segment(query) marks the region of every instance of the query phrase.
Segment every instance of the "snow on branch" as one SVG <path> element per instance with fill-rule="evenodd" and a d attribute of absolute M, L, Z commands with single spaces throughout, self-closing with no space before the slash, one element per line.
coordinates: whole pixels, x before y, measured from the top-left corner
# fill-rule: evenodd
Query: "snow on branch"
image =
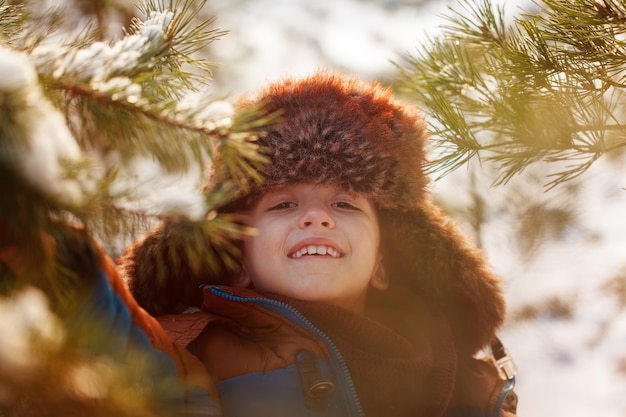
<path fill-rule="evenodd" d="M 83 192 L 80 185 L 75 179 L 68 176 L 65 164 L 78 164 L 82 158 L 81 150 L 66 123 L 64 117 L 49 101 L 44 95 L 38 81 L 37 73 L 34 66 L 26 54 L 6 48 L 0 48 L 0 102 L 4 114 L 0 129 L 0 164 L 12 166 L 28 181 L 43 193 L 71 205 L 79 205 L 83 199 Z"/>
<path fill-rule="evenodd" d="M 55 78 L 67 77 L 90 83 L 101 84 L 107 79 L 123 76 L 131 76 L 137 73 L 138 68 L 155 65 L 151 60 L 160 52 L 167 41 L 167 36 L 174 14 L 168 11 L 162 12 L 153 11 L 148 19 L 144 22 L 135 22 L 136 33 L 128 35 L 115 43 L 95 42 L 83 48 L 79 49 L 43 44 L 34 49 L 33 56 L 35 62 L 42 72 L 48 72 Z"/>

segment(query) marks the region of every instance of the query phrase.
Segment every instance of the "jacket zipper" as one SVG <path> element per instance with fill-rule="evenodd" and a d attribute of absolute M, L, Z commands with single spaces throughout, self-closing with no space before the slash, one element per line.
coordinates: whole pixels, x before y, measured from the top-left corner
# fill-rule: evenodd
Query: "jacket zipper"
<path fill-rule="evenodd" d="M 261 305 L 265 305 L 272 311 L 280 314 L 284 317 L 291 320 L 288 316 L 276 310 L 285 310 L 296 318 L 297 321 L 292 320 L 321 339 L 326 344 L 330 351 L 334 362 L 342 375 L 346 390 L 351 397 L 353 408 L 356 414 L 350 414 L 360 417 L 364 416 L 363 410 L 347 366 L 339 350 L 331 339 L 296 309 L 287 303 L 263 297 L 243 297 L 232 294 L 219 287 L 210 287 L 211 292 L 216 295 L 229 300 L 239 302 L 252 302 Z"/>

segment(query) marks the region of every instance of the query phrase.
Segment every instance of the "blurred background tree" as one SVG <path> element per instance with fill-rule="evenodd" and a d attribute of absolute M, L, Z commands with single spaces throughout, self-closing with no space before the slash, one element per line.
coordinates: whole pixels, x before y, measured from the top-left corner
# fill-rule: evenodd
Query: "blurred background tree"
<path fill-rule="evenodd" d="M 243 173 L 255 176 L 253 168 L 264 162 L 255 146 L 256 128 L 270 120 L 259 117 L 255 109 L 234 115 L 232 105 L 207 93 L 214 67 L 198 53 L 225 34 L 200 13 L 206 2 L 190 0 L 146 0 L 136 7 L 115 0 L 77 0 L 46 9 L 40 1 L 9 2 L 0 0 L 0 284 L 0 411 L 0 416 L 53 415 L 158 415 L 158 399 L 150 398 L 150 386 L 162 383 L 141 378 L 143 366 L 150 366 L 131 352 L 133 366 L 108 360 L 106 356 L 88 354 L 103 341 L 94 324 L 73 315 L 76 299 L 93 273 L 92 236 L 114 252 L 120 238 L 133 236 L 158 223 L 185 222 L 187 226 L 175 244 L 207 266 L 225 265 L 238 248 L 226 245 L 224 237 L 245 233 L 228 217 L 214 215 L 217 208 L 232 198 L 231 185 L 245 186 Z M 221 189 L 202 190 L 214 158 L 221 158 L 212 174 L 228 180 Z M 194 244 L 202 238 L 219 248 L 220 258 Z M 72 261 L 61 255 L 69 247 Z M 180 182 L 190 184 L 188 189 L 181 188 Z M 163 180 L 174 184 L 168 189 Z"/>
<path fill-rule="evenodd" d="M 516 241 L 524 263 L 536 255 L 546 240 L 560 238 L 572 230 L 585 234 L 579 222 L 579 205 L 575 203 L 581 197 L 587 170 L 603 156 L 608 163 L 622 160 L 626 143 L 625 108 L 626 4 L 618 0 L 547 0 L 534 3 L 535 11 L 522 13 L 509 22 L 505 19 L 504 6 L 495 7 L 490 0 L 469 1 L 462 0 L 456 8 L 450 7 L 441 33 L 422 42 L 414 53 L 407 53 L 395 64 L 399 71 L 398 90 L 423 106 L 430 119 L 434 142 L 433 155 L 427 169 L 438 178 L 454 175 L 455 184 L 466 183 L 467 197 L 461 202 L 441 196 L 442 203 L 466 221 L 480 245 L 485 235 L 483 228 L 486 218 L 506 218 L 514 227 Z M 535 319 L 541 315 L 569 319 L 577 303 L 572 293 L 563 290 L 562 295 L 525 306 L 512 314 L 512 319 Z M 463 166 L 462 175 L 454 174 Z"/>

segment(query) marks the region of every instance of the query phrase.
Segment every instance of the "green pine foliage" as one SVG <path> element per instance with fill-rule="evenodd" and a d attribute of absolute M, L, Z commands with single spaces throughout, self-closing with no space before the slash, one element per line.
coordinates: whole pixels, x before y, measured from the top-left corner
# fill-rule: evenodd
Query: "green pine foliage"
<path fill-rule="evenodd" d="M 216 158 L 220 158 L 219 170 L 213 174 L 240 183 L 250 176 L 257 179 L 254 169 L 264 162 L 255 146 L 256 128 L 269 121 L 258 117 L 255 109 L 235 115 L 210 114 L 211 107 L 217 99 L 201 91 L 211 79 L 213 65 L 195 54 L 223 35 L 224 31 L 213 28 L 213 19 L 199 20 L 198 14 L 206 1 L 150 0 L 140 5 L 138 12 L 118 39 L 98 41 L 103 28 L 92 25 L 75 33 L 64 33 L 62 17 L 69 11 L 53 10 L 31 19 L 34 12 L 24 5 L 12 5 L 0 1 L 0 45 L 23 54 L 35 65 L 43 101 L 48 101 L 49 107 L 32 110 L 7 93 L 0 102 L 0 156 L 3 244 L 33 248 L 39 259 L 47 258 L 37 236 L 52 230 L 57 222 L 70 222 L 85 228 L 105 241 L 121 234 L 134 234 L 143 227 L 162 221 L 188 217 L 184 210 L 156 210 L 137 207 L 133 181 L 128 171 L 136 157 L 155 160 L 165 173 L 197 172 L 206 176 L 206 168 Z M 61 114 L 82 153 L 78 159 L 62 164 L 64 179 L 75 181 L 80 199 L 75 202 L 67 192 L 49 193 L 54 185 L 52 177 L 48 188 L 44 177 L 35 186 L 16 165 L 15 160 L 32 145 L 24 126 L 38 123 L 37 111 L 45 114 L 55 111 Z M 207 215 L 233 195 L 223 190 L 209 190 L 203 195 Z M 233 227 L 229 220 L 209 215 L 212 226 L 203 228 L 232 234 Z M 49 286 L 54 287 L 54 278 L 50 278 Z"/>
<path fill-rule="evenodd" d="M 87 353 L 103 341 L 97 324 L 72 314 L 98 265 L 94 240 L 105 246 L 121 236 L 135 236 L 158 223 L 182 222 L 189 233 L 177 235 L 176 251 L 210 268 L 229 264 L 238 251 L 230 238 L 247 232 L 230 217 L 216 215 L 216 210 L 234 197 L 233 187 L 245 187 L 248 181 L 260 181 L 256 170 L 265 160 L 257 151 L 258 127 L 274 121 L 255 109 L 233 113 L 227 102 L 208 93 L 214 66 L 199 54 L 226 33 L 200 14 L 206 0 L 145 0 L 135 10 L 112 1 L 73 1 L 68 7 L 42 10 L 39 2 L 0 2 L 0 145 L 0 332 L 0 416 L 110 415 L 149 416 L 169 414 L 149 394 L 148 386 L 163 384 L 156 392 L 168 392 L 167 381 L 146 381 L 143 370 L 154 367 L 137 355 L 131 366 Z M 152 161 L 158 175 L 188 175 L 197 186 L 200 209 L 191 210 L 181 202 L 159 207 L 141 204 L 146 185 L 134 169 L 137 160 Z M 205 187 L 209 165 L 215 169 L 211 174 L 223 180 L 221 189 Z M 121 16 L 122 31 L 109 24 L 111 16 Z M 212 251 L 203 251 L 198 242 L 211 246 Z M 38 320 L 28 320 L 35 312 Z"/>
<path fill-rule="evenodd" d="M 475 158 L 493 163 L 498 171 L 497 184 L 503 184 L 530 166 L 539 162 L 547 164 L 551 170 L 547 182 L 548 189 L 579 176 L 603 155 L 622 151 L 626 144 L 626 130 L 623 125 L 625 86 L 624 66 L 626 59 L 626 5 L 620 0 L 545 0 L 536 2 L 538 12 L 521 14 L 507 26 L 503 7 L 493 7 L 489 0 L 472 1 L 462 0 L 458 9 L 450 9 L 448 23 L 437 36 L 424 41 L 416 53 L 406 53 L 404 61 L 396 64 L 401 72 L 399 89 L 423 105 L 431 117 L 436 145 L 436 156 L 428 168 L 434 173 L 445 175 Z"/>

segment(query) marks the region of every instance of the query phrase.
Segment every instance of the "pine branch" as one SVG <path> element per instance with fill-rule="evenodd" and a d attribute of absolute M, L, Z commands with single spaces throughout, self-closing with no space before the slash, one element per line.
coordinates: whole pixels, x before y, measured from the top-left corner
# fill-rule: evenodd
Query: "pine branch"
<path fill-rule="evenodd" d="M 155 367 L 140 352 L 119 362 L 98 353 L 101 346 L 116 342 L 100 331 L 97 320 L 73 317 L 74 308 L 97 275 L 100 260 L 93 236 L 105 241 L 128 236 L 157 223 L 171 225 L 169 238 L 162 241 L 165 256 L 143 266 L 156 268 L 147 285 L 159 285 L 165 275 L 186 271 L 197 276 L 218 275 L 237 266 L 240 250 L 234 242 L 248 232 L 231 217 L 216 214 L 218 209 L 237 196 L 235 191 L 259 180 L 257 168 L 265 162 L 255 142 L 261 126 L 276 121 L 276 115 L 262 115 L 259 108 L 233 113 L 232 105 L 203 93 L 203 86 L 211 81 L 211 64 L 192 56 L 225 33 L 211 28 L 214 19 L 198 20 L 198 13 L 206 2 L 182 1 L 151 1 L 142 6 L 143 19 L 134 19 L 121 40 L 108 42 L 97 40 L 105 31 L 97 26 L 66 36 L 55 31 L 63 29 L 62 13 L 31 14 L 26 7 L 0 4 L 0 196 L 0 296 L 0 327 L 6 340 L 24 344 L 18 353 L 30 352 L 28 361 L 16 362 L 13 349 L 0 348 L 2 397 L 0 401 L 0 415 L 119 415 L 146 416 L 176 414 L 176 410 L 166 410 L 156 393 L 173 391 L 162 378 L 145 381 Z M 61 319 L 63 327 L 57 342 L 40 337 L 38 330 L 13 318 L 14 300 L 34 285 L 50 303 L 50 314 Z M 165 175 L 173 172 L 188 175 L 198 186 L 190 201 L 180 194 L 146 206 L 141 200 L 148 194 L 160 195 L 163 189 L 150 186 L 149 180 L 133 170 L 137 160 L 154 160 L 155 169 Z M 207 181 L 205 169 L 210 164 L 223 185 L 219 188 L 201 187 Z M 49 323 L 41 318 L 36 323 Z"/>
<path fill-rule="evenodd" d="M 0 28 L 4 44 L 15 47 L 0 51 L 7 58 L 0 60 L 9 72 L 16 75 L 16 83 L 6 77 L 0 93 L 0 167 L 5 179 L 0 185 L 3 194 L 2 215 L 19 225 L 1 224 L 2 236 L 0 247 L 25 248 L 40 244 L 40 250 L 28 251 L 53 260 L 40 275 L 51 286 L 55 286 L 56 262 L 47 255 L 39 236 L 51 233 L 59 221 L 78 223 L 105 240 L 133 233 L 140 227 L 159 221 L 189 217 L 210 223 L 221 219 L 201 219 L 234 196 L 234 184 L 260 180 L 256 169 L 266 161 L 259 153 L 255 142 L 259 127 L 272 121 L 275 116 L 260 116 L 257 108 L 233 116 L 232 106 L 202 93 L 201 86 L 210 82 L 212 69 L 208 62 L 191 56 L 223 35 L 224 31 L 212 29 L 213 19 L 197 19 L 205 2 L 183 1 L 149 1 L 142 6 L 143 19 L 135 18 L 122 39 L 106 43 L 97 40 L 92 31 L 86 30 L 83 37 L 66 37 L 52 31 L 56 24 L 41 32 L 32 31 L 27 8 L 1 5 L 0 13 L 7 17 Z M 133 181 L 132 165 L 138 157 L 153 159 L 164 172 L 195 173 L 198 186 L 192 201 L 186 196 L 172 197 L 159 208 L 137 205 L 148 186 Z M 214 176 L 226 180 L 221 190 L 200 189 L 203 171 L 218 158 Z M 33 37 L 32 33 L 51 34 L 49 38 Z M 54 301 L 62 305 L 64 297 L 60 292 Z M 38 273 L 24 274 L 25 283 Z M 65 145 L 56 144 L 57 138 L 63 138 Z M 47 148 L 56 147 L 52 154 Z M 42 161 L 52 166 L 41 166 Z"/>
<path fill-rule="evenodd" d="M 437 147 L 436 157 L 429 166 L 430 171 L 444 175 L 464 165 L 472 158 L 493 162 L 502 174 L 496 182 L 502 185 L 532 164 L 543 161 L 556 168 L 547 185 L 550 188 L 583 174 L 601 155 L 623 149 L 626 144 L 626 127 L 622 124 L 626 45 L 624 38 L 624 5 L 620 2 L 547 0 L 540 3 L 541 13 L 524 15 L 515 19 L 512 27 L 504 27 L 504 6 L 494 9 L 488 0 L 476 4 L 463 0 L 459 10 L 450 9 L 449 24 L 443 27 L 443 35 L 425 41 L 417 55 L 406 54 L 404 64 L 396 64 L 400 70 L 400 89 L 422 105 L 433 119 L 433 131 Z"/>
<path fill-rule="evenodd" d="M 18 354 L 34 348 L 23 367 L 14 366 L 14 350 L 0 345 L 1 381 L 0 415 L 124 415 L 141 416 L 168 415 L 153 393 L 172 392 L 167 381 L 145 379 L 156 368 L 139 353 L 121 364 L 98 352 L 101 345 L 114 342 L 98 329 L 98 320 L 74 317 L 75 308 L 98 275 L 101 259 L 94 237 L 106 244 L 157 224 L 177 226 L 170 229 L 172 239 L 161 241 L 166 256 L 144 266 L 156 268 L 147 285 L 159 285 L 158 278 L 170 273 L 218 273 L 235 268 L 240 250 L 233 242 L 249 232 L 230 216 L 217 215 L 218 209 L 237 197 L 236 191 L 260 180 L 257 170 L 266 161 L 255 144 L 261 127 L 278 119 L 257 109 L 234 112 L 233 106 L 204 92 L 211 79 L 213 65 L 195 55 L 226 32 L 213 28 L 214 20 L 198 17 L 206 1 L 182 0 L 165 1 L 149 0 L 140 6 L 141 15 L 133 19 L 119 40 L 102 41 L 104 18 L 66 34 L 65 14 L 59 10 L 30 11 L 28 5 L 14 6 L 0 0 L 0 311 L 0 328 L 19 332 L 0 339 L 24 343 Z M 57 343 L 29 337 L 39 331 L 17 320 L 6 321 L 21 293 L 37 287 L 49 304 L 49 313 L 62 321 L 65 338 Z M 164 196 L 164 189 L 151 181 L 175 174 L 186 177 L 194 190 Z M 208 165 L 222 182 L 219 188 L 206 186 Z M 99 17 L 104 16 L 105 1 L 90 5 Z M 151 177 L 137 167 L 142 161 L 150 161 Z"/>

